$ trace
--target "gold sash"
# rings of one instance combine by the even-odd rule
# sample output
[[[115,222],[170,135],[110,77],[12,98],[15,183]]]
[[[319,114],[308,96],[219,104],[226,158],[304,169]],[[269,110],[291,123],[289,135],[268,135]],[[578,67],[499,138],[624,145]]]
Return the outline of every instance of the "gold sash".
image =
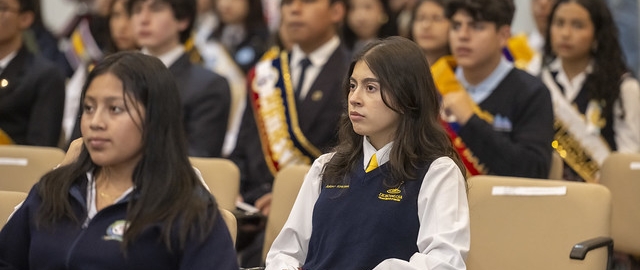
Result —
[[[541,74],[542,79],[551,93],[553,104],[555,120],[554,125],[555,132],[554,139],[552,146],[569,166],[581,177],[587,182],[597,182],[599,177],[599,170],[605,158],[609,155],[611,151],[605,140],[597,133],[588,132],[589,128],[584,115],[579,112],[576,107],[564,98],[564,94],[560,90],[548,69],[544,69]]]
[[[247,79],[243,72],[233,59],[232,57],[222,44],[216,41],[210,40],[198,49],[205,67],[221,75],[227,79],[231,92],[231,104],[227,130],[222,150],[223,156],[227,156],[232,152],[236,145],[236,141],[241,125],[243,113],[246,107],[247,85]]]
[[[513,62],[515,67],[526,70],[529,64],[535,55],[535,51],[530,48],[525,34],[518,34],[508,39],[507,44],[507,48],[513,59],[511,59]]]

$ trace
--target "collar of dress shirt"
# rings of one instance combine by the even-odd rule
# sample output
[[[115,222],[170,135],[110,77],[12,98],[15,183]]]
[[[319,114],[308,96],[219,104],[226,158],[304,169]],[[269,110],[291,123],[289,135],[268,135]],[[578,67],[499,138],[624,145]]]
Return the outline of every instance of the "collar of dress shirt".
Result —
[[[13,60],[17,54],[17,51],[15,51],[4,57],[5,58],[0,59],[0,70],[4,70],[7,67],[11,60]]]
[[[170,67],[176,60],[180,58],[185,51],[184,46],[180,45],[169,51],[161,55],[155,55],[156,57],[164,63],[166,67]],[[147,55],[151,55],[151,53],[145,48],[144,47],[141,51],[142,53]]]
[[[340,45],[340,39],[336,36],[311,53],[306,56],[299,46],[295,45],[292,49],[290,67],[292,82],[297,86],[301,71],[300,61],[307,57],[308,57],[312,64],[306,70],[305,82],[303,82],[302,89],[298,89],[298,99],[304,100],[309,92],[314,82],[324,66],[333,53]]]
[[[335,50],[340,45],[340,41],[338,37],[334,35],[334,37],[314,51],[307,55],[303,52],[301,48],[296,44],[292,47],[291,60],[290,64],[292,68],[298,66],[298,63],[306,57],[308,57],[314,67],[320,67],[324,65]]]
[[[96,200],[97,191],[96,186],[96,180],[94,176],[93,171],[88,171],[86,174],[88,180],[86,201],[87,205],[87,219],[89,220],[93,218],[98,212],[95,204]],[[123,192],[121,196],[116,199],[113,203],[116,203],[121,201],[133,191],[134,187],[130,187],[130,188]]]
[[[377,158],[378,166],[381,166],[389,160],[389,155],[393,145],[393,141],[388,143],[380,149],[376,150],[373,145],[369,142],[369,138],[366,136],[364,136],[363,143],[363,151],[364,155],[363,164],[363,171],[368,165],[369,161],[375,152]]]
[[[559,58],[555,58],[549,65],[549,71],[558,73],[555,77],[556,82],[563,88],[565,97],[568,101],[573,101],[579,93],[585,81],[588,74],[592,73],[593,67],[593,60],[591,60],[584,71],[580,73],[570,80],[562,67],[562,60]]]
[[[472,85],[465,79],[463,70],[459,66],[456,70],[456,77],[463,86],[467,91],[475,103],[480,103],[486,99],[495,89],[500,83],[508,74],[513,68],[513,64],[507,60],[503,57],[498,65],[490,75],[477,85]]]

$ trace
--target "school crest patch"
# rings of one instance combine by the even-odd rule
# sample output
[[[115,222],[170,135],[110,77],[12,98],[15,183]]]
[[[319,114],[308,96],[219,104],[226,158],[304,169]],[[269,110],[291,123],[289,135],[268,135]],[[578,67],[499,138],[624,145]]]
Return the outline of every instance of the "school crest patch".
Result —
[[[128,222],[124,220],[118,220],[114,222],[107,228],[105,237],[104,235],[103,239],[107,241],[112,240],[122,242],[123,238],[123,235],[128,226]]]

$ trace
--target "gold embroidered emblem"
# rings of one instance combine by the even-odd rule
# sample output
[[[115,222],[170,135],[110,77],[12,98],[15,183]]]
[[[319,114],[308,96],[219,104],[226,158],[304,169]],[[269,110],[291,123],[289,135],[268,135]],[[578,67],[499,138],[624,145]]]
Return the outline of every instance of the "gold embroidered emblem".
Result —
[[[400,189],[396,188],[392,188],[394,189],[389,189],[388,188],[387,193],[392,194],[397,194],[401,193]]]
[[[386,201],[393,201],[400,202],[403,198],[402,192],[400,188],[404,182],[403,180],[403,182],[402,182],[395,188],[387,189],[385,193],[380,192],[378,195],[378,199]]]
[[[378,198],[378,199],[388,201],[394,201],[399,202],[402,200],[403,196],[398,194],[391,194],[379,193]]]
[[[0,82],[0,88],[4,88],[8,86],[9,85],[9,81],[5,79],[2,79]]]

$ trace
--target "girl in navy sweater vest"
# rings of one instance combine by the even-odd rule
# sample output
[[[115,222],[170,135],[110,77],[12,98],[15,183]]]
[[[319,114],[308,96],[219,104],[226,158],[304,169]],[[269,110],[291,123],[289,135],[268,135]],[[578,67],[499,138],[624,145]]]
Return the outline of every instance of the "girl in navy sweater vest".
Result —
[[[468,204],[466,194],[465,170],[438,120],[440,105],[425,56],[416,44],[405,38],[393,37],[369,44],[352,61],[344,88],[348,105],[339,130],[339,143],[332,153],[323,155],[315,161],[305,179],[289,217],[281,232],[274,242],[267,256],[266,269],[466,269],[464,261],[470,245]]]

